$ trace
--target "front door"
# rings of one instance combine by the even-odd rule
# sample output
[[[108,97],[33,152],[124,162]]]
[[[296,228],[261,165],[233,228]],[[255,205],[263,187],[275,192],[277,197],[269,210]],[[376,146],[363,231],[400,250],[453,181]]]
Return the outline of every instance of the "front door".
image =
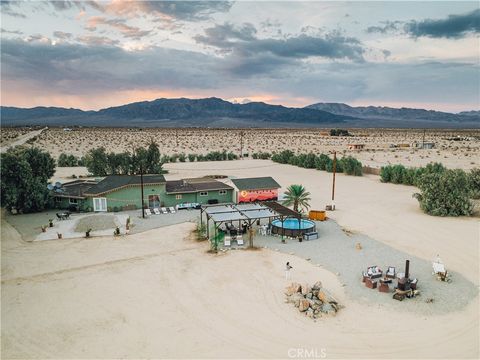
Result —
[[[148,198],[149,208],[159,208],[160,206],[160,200],[159,195],[148,195]]]
[[[105,198],[93,198],[93,207],[95,212],[106,212],[107,210],[107,199]]]

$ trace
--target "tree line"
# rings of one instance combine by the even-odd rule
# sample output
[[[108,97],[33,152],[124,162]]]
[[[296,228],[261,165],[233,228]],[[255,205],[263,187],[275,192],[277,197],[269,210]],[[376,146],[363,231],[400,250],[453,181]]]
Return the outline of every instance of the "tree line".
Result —
[[[328,155],[324,154],[317,155],[313,153],[309,153],[307,154],[303,153],[296,155],[290,150],[282,150],[284,151],[272,155],[271,159],[272,161],[284,164],[288,164],[300,167],[321,170],[329,172],[333,172],[334,161]],[[344,173],[348,175],[361,176],[363,172],[362,167],[362,163],[358,160],[351,156],[347,156],[337,159],[336,164],[335,163],[336,172],[340,173]]]

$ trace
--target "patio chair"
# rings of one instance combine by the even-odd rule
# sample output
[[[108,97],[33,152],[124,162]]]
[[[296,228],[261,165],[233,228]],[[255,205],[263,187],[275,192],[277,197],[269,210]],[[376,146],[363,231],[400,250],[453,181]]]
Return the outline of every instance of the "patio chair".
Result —
[[[168,212],[166,208],[164,207],[162,207],[161,210],[163,214],[167,214]]]
[[[153,212],[157,215],[160,215],[161,214],[159,209],[157,208],[153,208]]]
[[[174,207],[169,207],[170,214],[171,213],[176,213],[176,211]]]
[[[151,216],[152,215],[151,210],[147,208],[147,209],[144,210],[144,211],[147,216]]]
[[[56,213],[57,219],[59,220],[63,220],[63,216],[62,216],[58,213]]]
[[[396,272],[396,268],[391,266],[389,266],[385,274],[385,277],[391,279],[395,279]]]
[[[229,237],[225,236],[224,239],[224,246],[226,247],[230,247],[231,245],[231,239]]]

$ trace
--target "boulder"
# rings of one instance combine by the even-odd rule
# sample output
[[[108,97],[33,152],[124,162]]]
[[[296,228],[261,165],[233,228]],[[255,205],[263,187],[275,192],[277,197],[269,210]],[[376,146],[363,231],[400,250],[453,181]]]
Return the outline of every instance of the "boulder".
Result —
[[[303,312],[309,309],[310,305],[309,301],[305,299],[301,299],[299,302],[299,304],[298,308],[300,312]]]
[[[311,318],[314,318],[314,311],[310,308],[306,311],[306,315]]]
[[[310,292],[306,294],[306,298],[308,299],[312,299],[313,296],[311,292]]]
[[[285,294],[288,296],[290,296],[300,291],[301,287],[301,285],[297,283],[293,283],[288,286],[287,286],[285,290]]]
[[[301,287],[301,291],[302,295],[306,296],[311,290],[309,286],[307,285],[309,284],[303,284]]]
[[[321,281],[317,281],[312,287],[312,290],[320,290],[322,288],[322,284]]]
[[[335,308],[330,304],[328,303],[326,303],[322,305],[321,310],[323,313],[328,314],[335,314],[336,312]]]
[[[337,302],[334,298],[327,290],[323,289],[318,293],[318,297],[323,303],[336,302]]]
[[[299,305],[300,300],[304,300],[303,296],[299,293],[296,293],[290,297],[290,302],[292,302],[297,308]]]

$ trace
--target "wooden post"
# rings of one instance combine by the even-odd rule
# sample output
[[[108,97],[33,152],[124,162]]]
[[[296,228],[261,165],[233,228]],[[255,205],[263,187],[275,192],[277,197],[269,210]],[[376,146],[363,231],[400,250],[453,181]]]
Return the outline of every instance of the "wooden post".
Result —
[[[142,218],[145,218],[144,200],[144,192],[143,175],[143,167],[140,163],[140,171],[141,189],[141,199],[142,205],[141,203],[142,209]]]
[[[335,201],[335,185],[336,167],[336,151],[334,151],[333,166],[333,175],[332,192],[332,210],[336,209],[335,208],[334,199]]]

